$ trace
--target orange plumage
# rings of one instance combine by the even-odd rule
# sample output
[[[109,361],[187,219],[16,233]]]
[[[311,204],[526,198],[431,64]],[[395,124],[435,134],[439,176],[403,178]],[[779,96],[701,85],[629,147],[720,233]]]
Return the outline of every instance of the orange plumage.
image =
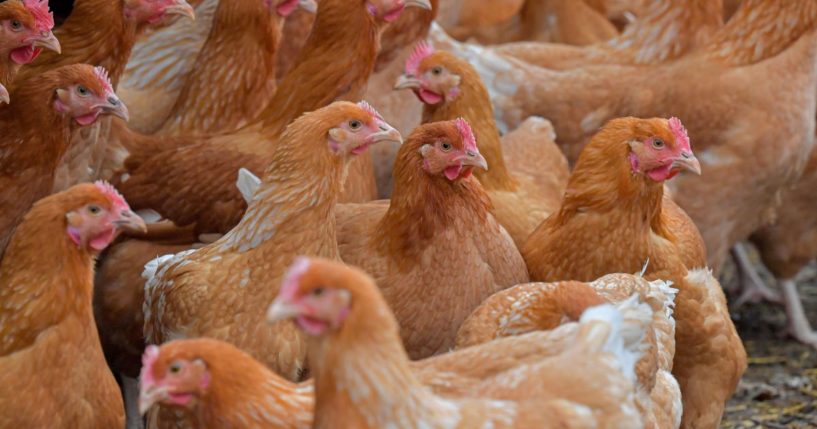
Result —
[[[710,426],[718,424],[726,401],[733,391],[746,366],[746,354],[728,313],[721,287],[706,269],[691,271],[685,265],[678,238],[685,230],[673,230],[663,209],[663,182],[682,168],[700,171],[683,128],[675,120],[622,118],[609,122],[582,151],[570,178],[561,208],[544,222],[530,237],[522,250],[533,280],[540,281],[575,280],[590,281],[605,274],[618,272],[637,273],[647,264],[646,275],[672,281],[680,291],[676,299],[677,343],[673,373],[680,383],[685,409],[694,411],[684,413],[684,427]]]
[[[100,428],[121,427],[125,424],[122,399],[115,381],[105,362],[96,329],[92,310],[93,266],[96,255],[113,239],[119,228],[144,228],[144,223],[132,213],[123,199],[107,184],[82,184],[38,201],[28,213],[16,230],[0,267],[0,347],[0,399],[5,405],[0,415],[0,427],[69,427]]]

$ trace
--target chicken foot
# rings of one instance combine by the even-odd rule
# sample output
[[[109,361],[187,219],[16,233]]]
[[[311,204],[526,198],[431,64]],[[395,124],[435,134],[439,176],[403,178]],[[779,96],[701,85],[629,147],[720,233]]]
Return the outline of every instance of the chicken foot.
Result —
[[[800,342],[817,349],[817,335],[812,328],[803,308],[802,301],[797,288],[796,281],[789,279],[780,281],[783,292],[783,298],[785,305],[788,323],[788,328],[790,335]]]
[[[735,302],[735,308],[739,308],[747,302],[759,302],[764,300],[774,303],[782,303],[783,301],[779,292],[771,289],[761,278],[757,270],[750,260],[748,253],[743,243],[737,243],[732,248],[731,253],[735,261],[739,275],[739,285],[742,292]]]

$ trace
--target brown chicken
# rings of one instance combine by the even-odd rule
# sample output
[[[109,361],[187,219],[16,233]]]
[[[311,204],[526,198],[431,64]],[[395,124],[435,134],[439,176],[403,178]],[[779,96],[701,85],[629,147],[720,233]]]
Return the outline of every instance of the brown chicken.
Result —
[[[496,218],[508,231],[518,246],[522,246],[529,235],[542,221],[559,207],[569,173],[566,159],[546,132],[525,132],[526,126],[501,138],[496,127],[490,98],[477,73],[467,62],[447,52],[435,52],[427,43],[420,43],[406,65],[405,74],[397,81],[396,89],[411,89],[424,104],[423,122],[427,123],[463,117],[473,125],[480,150],[484,154],[490,168],[486,171],[475,171],[475,175],[488,193],[493,203]],[[537,121],[530,118],[531,125]]]
[[[438,396],[422,384],[412,372],[408,357],[400,341],[398,325],[373,280],[361,270],[323,259],[299,258],[287,276],[287,280],[268,312],[268,320],[275,322],[292,318],[298,328],[309,336],[310,359],[314,368],[316,398],[314,428],[334,428],[340,422],[354,428],[479,427],[512,428],[533,428],[547,422],[556,427],[640,427],[641,423],[632,403],[635,365],[650,313],[644,304],[628,310],[633,317],[625,319],[623,313],[608,305],[591,309],[584,314],[577,334],[566,349],[552,357],[513,369],[504,383],[491,379],[480,394],[452,400]]]
[[[151,23],[160,21],[171,15],[185,14],[192,17],[192,8],[183,0],[77,0],[69,17],[55,32],[62,46],[62,55],[55,52],[45,52],[29,66],[21,70],[16,80],[20,81],[61,66],[83,63],[104,67],[109,73],[113,86],[117,85],[133,46],[138,31]],[[74,184],[99,178],[99,165],[94,157],[95,151],[103,152],[109,127],[112,119],[104,118],[91,127],[75,130],[71,138],[72,144],[68,151],[64,154],[55,178],[54,191],[63,190]]]
[[[505,23],[518,14],[526,0],[442,0],[440,4],[437,21],[451,34],[459,40],[465,40],[479,32],[480,28],[493,27]]]
[[[243,167],[258,175],[267,167],[278,145],[278,140],[287,123],[305,112],[315,110],[337,99],[359,99],[374,66],[379,29],[389,20],[396,19],[402,10],[403,0],[383,0],[376,8],[373,16],[364,1],[322,0],[314,28],[297,64],[280,84],[275,96],[257,123],[235,133],[179,147],[171,146],[165,150],[151,145],[147,148],[135,146],[125,164],[126,170],[120,187],[137,210],[152,209],[181,226],[195,224],[197,233],[226,233],[242,218],[246,205],[235,183],[238,170]],[[367,201],[377,197],[371,161],[364,153],[357,162],[352,162],[341,201]],[[427,0],[410,0],[404,5],[428,8]]]
[[[486,298],[497,291],[529,280],[524,262],[512,240],[491,215],[489,198],[472,174],[473,169],[489,167],[477,148],[471,128],[464,119],[427,124],[417,128],[402,145],[395,164],[395,189],[389,205],[378,203],[340,205],[337,210],[338,242],[341,257],[345,262],[363,268],[375,278],[400,325],[402,338],[410,357],[417,359],[444,352],[453,347],[457,330],[464,319]]]
[[[131,212],[125,200],[107,183],[92,184],[84,184],[45,198],[35,204],[18,227],[0,267],[0,299],[4,304],[0,311],[0,400],[4,405],[0,417],[0,426],[11,428],[71,427],[82,428],[105,428],[124,427],[122,399],[113,376],[105,363],[97,334],[92,311],[93,266],[96,255],[110,243],[120,229],[144,230],[145,223]]]
[[[706,269],[691,271],[685,266],[678,247],[680,231],[670,229],[663,208],[663,182],[684,169],[700,174],[700,165],[693,153],[685,130],[679,120],[622,118],[609,121],[583,150],[570,177],[561,208],[538,227],[521,250],[534,281],[576,280],[591,281],[608,273],[640,271],[646,262],[648,276],[672,281],[679,291],[676,301],[676,351],[673,372],[681,387],[684,413],[682,428],[718,427],[726,400],[731,396],[746,366],[746,355],[728,312],[723,292],[717,282]]]
[[[59,68],[24,81],[19,80],[10,93],[18,102],[0,106],[0,258],[16,227],[34,202],[50,193],[53,185],[55,171],[61,156],[68,149],[72,130],[91,125],[102,115],[113,114],[127,119],[127,109],[115,94],[104,69],[87,65],[73,65]]]
[[[300,386],[283,379],[247,354],[230,344],[210,339],[192,339],[167,342],[160,347],[152,345],[146,349],[141,377],[140,412],[145,413],[153,404],[160,403],[185,413],[186,421],[195,428],[296,429],[311,429],[314,395],[311,384]]]
[[[677,290],[670,288],[668,283],[660,280],[648,282],[638,275],[620,274],[610,274],[590,283],[571,281],[552,283],[533,283],[518,285],[495,294],[487,300],[468,317],[458,333],[457,347],[465,347],[512,335],[519,335],[536,330],[554,329],[566,320],[577,320],[587,308],[607,302],[623,302],[636,292],[653,310],[648,338],[649,346],[635,368],[639,381],[637,391],[636,402],[642,415],[646,428],[676,428],[680,426],[682,413],[680,388],[677,381],[671,374],[673,358],[675,351],[675,321],[672,317],[673,301]]]
[[[59,42],[51,31],[54,25],[53,15],[49,12],[47,0],[8,0],[0,4],[0,103],[8,104],[10,100],[8,90],[6,86],[11,84],[20,67],[33,61],[39,56],[43,49],[48,49],[59,53],[61,48]]]
[[[329,106],[303,115],[291,124],[278,142],[278,148],[261,185],[240,224],[218,241],[199,249],[157,259],[146,266],[145,335],[147,342],[156,344],[173,339],[206,336],[224,340],[236,345],[288,379],[297,380],[304,376],[306,369],[306,349],[299,334],[286,325],[267,327],[262,324],[264,310],[273,297],[284,270],[296,253],[334,257],[338,255],[335,231],[334,212],[344,172],[352,158],[380,141],[400,139],[400,135],[386,123],[365,103],[336,102]]]

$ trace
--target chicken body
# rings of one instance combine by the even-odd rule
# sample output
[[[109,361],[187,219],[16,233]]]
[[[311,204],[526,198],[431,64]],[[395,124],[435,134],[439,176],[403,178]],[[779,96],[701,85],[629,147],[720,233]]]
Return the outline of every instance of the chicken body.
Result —
[[[428,166],[439,162],[433,146],[440,140],[450,142],[452,151],[464,151],[468,143],[458,134],[454,120],[421,126],[402,144],[395,166],[395,191],[389,204],[340,205],[337,212],[338,226],[338,247],[345,262],[365,269],[375,278],[401,326],[401,335],[410,356],[415,359],[440,353],[451,349],[459,325],[476,306],[493,293],[528,280],[526,267],[512,240],[490,213],[490,203],[480,185],[469,173],[474,164],[462,165],[462,176],[448,177]]]
[[[578,320],[582,312],[587,308],[607,302],[623,302],[636,292],[653,310],[648,337],[649,347],[636,366],[636,372],[639,380],[636,400],[646,428],[678,428],[681,422],[682,411],[680,390],[677,380],[671,375],[673,358],[675,353],[675,321],[672,316],[674,296],[677,291],[661,280],[648,282],[639,276],[623,274],[610,274],[590,283],[570,281],[554,283],[532,283],[514,286],[490,297],[464,322],[458,334],[457,347],[466,347],[511,335],[520,335],[534,330],[553,329],[568,320]]]

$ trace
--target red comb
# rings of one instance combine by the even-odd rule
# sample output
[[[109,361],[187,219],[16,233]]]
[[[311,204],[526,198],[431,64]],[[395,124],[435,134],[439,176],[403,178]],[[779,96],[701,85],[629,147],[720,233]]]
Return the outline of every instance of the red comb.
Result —
[[[49,11],[48,2],[47,0],[23,0],[24,5],[34,18],[36,30],[42,32],[50,31],[54,26],[53,14]]]
[[[375,108],[365,101],[360,101],[357,105],[364,110],[376,118],[381,120],[383,119],[381,115],[377,112]]]
[[[142,368],[140,374],[140,380],[143,385],[153,385],[155,382],[153,371],[153,366],[159,355],[159,347],[155,345],[148,345],[146,348],[142,357]]]
[[[678,145],[682,148],[687,150],[691,150],[690,142],[687,131],[681,122],[677,117],[673,117],[668,120],[669,127],[671,132],[674,136]]]
[[[454,122],[462,140],[464,144],[466,150],[471,151],[478,152],[478,150],[475,137],[469,124],[465,119],[461,118],[457,118]]]
[[[416,75],[419,69],[420,63],[426,58],[434,53],[434,48],[430,44],[425,41],[420,41],[415,47],[409,58],[407,60],[405,66],[405,73],[411,75]]]
[[[298,256],[294,261],[285,274],[283,283],[279,293],[279,298],[287,299],[291,299],[295,297],[300,284],[300,279],[310,266],[310,262],[309,258],[302,256]]]
[[[108,73],[102,66],[98,66],[94,68],[94,72],[97,77],[101,83],[104,89],[108,92],[114,92],[111,82],[109,78]]]
[[[97,188],[110,199],[113,204],[120,207],[124,209],[126,208],[129,209],[129,205],[121,194],[109,183],[103,180],[99,180],[94,183]]]

